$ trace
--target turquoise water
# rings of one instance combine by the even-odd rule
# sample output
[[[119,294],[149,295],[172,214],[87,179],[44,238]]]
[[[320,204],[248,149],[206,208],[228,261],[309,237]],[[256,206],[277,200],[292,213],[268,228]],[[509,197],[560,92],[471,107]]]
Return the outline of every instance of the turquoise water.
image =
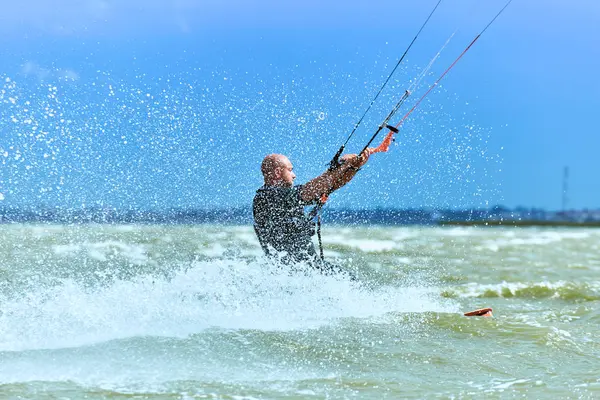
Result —
[[[309,272],[290,274],[263,260],[251,227],[208,226],[0,225],[0,399],[232,399],[533,398],[600,398],[600,272],[600,230],[431,227],[328,227],[323,231],[327,255],[358,275],[356,283],[345,276],[327,277]],[[461,312],[486,306],[494,307],[494,318],[466,318]]]

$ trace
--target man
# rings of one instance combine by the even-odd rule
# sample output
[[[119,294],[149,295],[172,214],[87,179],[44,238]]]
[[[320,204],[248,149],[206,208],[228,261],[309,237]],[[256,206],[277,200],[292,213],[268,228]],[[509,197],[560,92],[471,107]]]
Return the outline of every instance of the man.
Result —
[[[294,180],[296,176],[293,171],[293,165],[286,156],[278,154],[267,155],[262,162],[261,169],[264,179],[264,185],[257,190],[253,203],[254,227],[261,246],[268,256],[279,256],[282,262],[287,263],[306,262],[322,270],[326,269],[331,270],[330,266],[318,258],[312,240],[312,236],[315,232],[315,225],[312,220],[314,216],[305,215],[304,210],[305,206],[318,204],[322,199],[343,186],[351,180],[359,169],[366,163],[371,153],[370,148],[360,156],[353,154],[343,156],[339,167],[327,171],[303,185],[294,186]]]

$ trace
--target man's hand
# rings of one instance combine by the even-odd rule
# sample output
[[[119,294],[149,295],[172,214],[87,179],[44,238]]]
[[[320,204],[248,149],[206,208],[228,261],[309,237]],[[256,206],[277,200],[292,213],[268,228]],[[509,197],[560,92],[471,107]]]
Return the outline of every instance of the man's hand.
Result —
[[[341,165],[348,165],[355,169],[358,169],[365,165],[369,158],[372,153],[372,149],[368,148],[359,156],[356,154],[347,154],[341,157]]]
[[[369,158],[372,153],[373,155],[373,148],[368,148],[363,152],[362,152],[358,158],[359,165],[359,169],[360,168],[365,165]]]

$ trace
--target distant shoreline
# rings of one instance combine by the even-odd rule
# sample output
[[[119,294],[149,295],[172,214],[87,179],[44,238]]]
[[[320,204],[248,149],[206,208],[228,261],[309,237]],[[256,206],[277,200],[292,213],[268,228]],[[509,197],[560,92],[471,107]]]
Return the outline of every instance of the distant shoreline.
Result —
[[[481,220],[477,221],[440,221],[438,225],[445,226],[465,226],[488,227],[486,226],[495,227],[499,226],[516,227],[535,227],[539,226],[546,227],[600,227],[600,221],[584,221],[580,222],[572,221],[557,221],[535,220]]]
[[[345,227],[352,226],[359,227],[375,226],[392,228],[397,227],[460,227],[489,228],[533,227],[596,228],[600,228],[600,221],[577,222],[567,221],[505,221],[441,221],[425,223],[404,223],[400,222],[384,223],[377,221],[368,222],[328,221],[326,226],[333,227]],[[0,225],[50,225],[73,226],[98,225],[114,226],[123,225],[158,226],[252,226],[252,221],[150,221],[146,220],[126,221],[104,221],[82,220],[67,221],[53,220],[5,221],[0,220]]]
[[[539,226],[552,227],[600,227],[600,210],[589,210],[557,212],[534,209],[520,209],[510,210],[499,206],[488,210],[482,209],[451,210],[409,209],[339,209],[327,208],[322,212],[323,222],[328,225],[430,226],[475,226],[488,227],[492,226],[531,227]],[[252,210],[248,208],[215,209],[211,210],[193,209],[171,209],[159,211],[121,210],[106,208],[75,209],[39,208],[20,209],[0,207],[0,224],[23,223],[50,223],[66,225],[79,224],[134,224],[157,225],[201,225],[210,224],[233,225],[249,225],[253,223]]]

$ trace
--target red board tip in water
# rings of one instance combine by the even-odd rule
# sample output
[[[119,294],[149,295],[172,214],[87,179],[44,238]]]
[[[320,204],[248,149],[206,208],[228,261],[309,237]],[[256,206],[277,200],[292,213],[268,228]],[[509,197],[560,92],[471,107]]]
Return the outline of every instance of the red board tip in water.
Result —
[[[464,313],[464,315],[469,317],[474,316],[491,317],[493,316],[492,312],[492,308],[481,308],[483,309],[478,309],[473,311],[467,312]]]

